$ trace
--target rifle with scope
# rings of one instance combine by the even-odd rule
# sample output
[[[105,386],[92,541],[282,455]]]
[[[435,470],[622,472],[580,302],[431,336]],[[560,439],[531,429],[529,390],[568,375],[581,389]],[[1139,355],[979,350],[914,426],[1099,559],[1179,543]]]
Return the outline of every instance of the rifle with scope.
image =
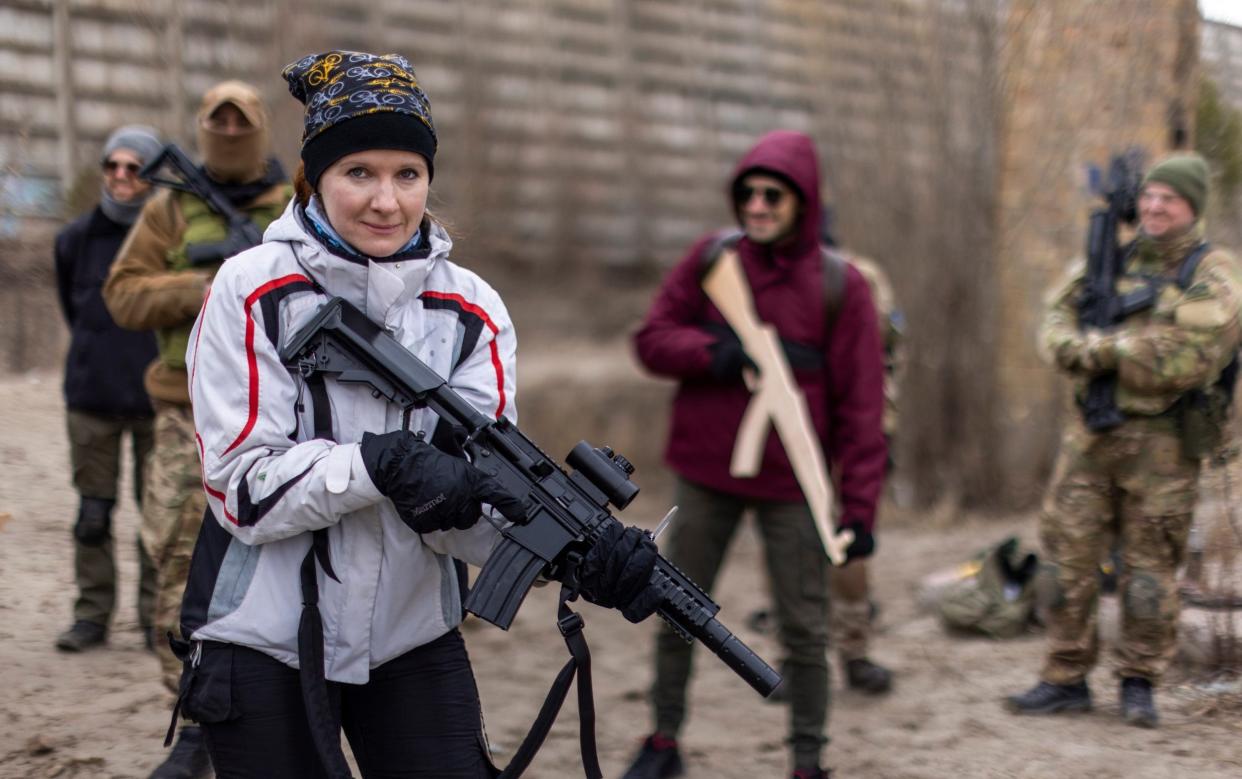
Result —
[[[474,408],[439,375],[347,301],[335,297],[324,304],[281,352],[282,363],[306,378],[318,372],[334,375],[338,383],[358,384],[406,410],[428,406],[445,422],[462,428],[467,436],[462,446],[475,466],[492,476],[528,506],[525,521],[501,528],[502,536],[463,603],[467,611],[505,630],[509,627],[525,597],[539,576],[559,581],[574,573],[572,569],[610,523],[619,523],[607,506],[624,509],[640,490],[629,478],[634,468],[622,455],[580,441],[565,460],[575,470],[569,474],[505,418],[491,419]],[[666,593],[656,611],[685,641],[699,640],[763,696],[768,696],[782,680],[778,673],[715,618],[721,607],[661,554],[651,580]]]

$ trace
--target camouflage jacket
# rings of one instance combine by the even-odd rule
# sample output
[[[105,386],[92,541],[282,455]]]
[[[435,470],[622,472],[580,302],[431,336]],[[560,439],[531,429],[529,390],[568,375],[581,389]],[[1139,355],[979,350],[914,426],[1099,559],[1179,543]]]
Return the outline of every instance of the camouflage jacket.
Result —
[[[1202,228],[1198,227],[1175,241],[1163,244],[1140,237],[1126,272],[1117,282],[1117,291],[1123,295],[1156,279],[1161,285],[1155,306],[1129,317],[1111,330],[1083,332],[1078,325],[1078,304],[1084,285],[1084,263],[1075,263],[1067,280],[1052,293],[1038,341],[1043,355],[1074,378],[1076,396],[1082,398],[1092,376],[1115,370],[1118,376],[1117,407],[1128,414],[1152,416],[1166,412],[1185,391],[1211,386],[1236,353],[1242,336],[1242,282],[1234,256],[1224,250],[1212,249],[1202,260],[1185,291],[1175,281],[1182,261],[1202,241]]]

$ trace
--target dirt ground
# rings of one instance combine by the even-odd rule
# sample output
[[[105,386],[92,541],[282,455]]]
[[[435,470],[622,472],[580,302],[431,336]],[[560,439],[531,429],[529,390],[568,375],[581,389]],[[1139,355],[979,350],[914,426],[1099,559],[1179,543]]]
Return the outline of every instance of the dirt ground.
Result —
[[[948,637],[915,603],[916,584],[925,576],[1012,532],[1031,537],[1032,518],[902,521],[884,529],[873,571],[881,612],[873,656],[896,671],[896,690],[878,700],[845,691],[837,677],[827,760],[839,776],[926,779],[949,777],[1194,777],[1206,779],[1242,776],[1242,715],[1222,708],[1184,673],[1176,674],[1158,696],[1164,725],[1155,732],[1127,727],[1119,721],[1115,683],[1106,667],[1092,675],[1098,706],[1091,714],[1049,719],[1019,719],[1002,712],[999,699],[1034,682],[1043,640],[1036,634],[1006,643]],[[144,777],[160,762],[169,704],[159,684],[155,657],[143,650],[134,615],[136,561],[132,543],[121,549],[122,601],[107,648],[80,655],[58,654],[51,645],[70,620],[73,586],[69,529],[77,501],[68,483],[59,376],[48,373],[0,378],[0,777]],[[690,777],[786,777],[785,709],[764,702],[721,664],[700,653],[692,694],[692,716],[682,740]],[[509,634],[476,622],[465,631],[484,700],[487,726],[500,763],[507,761],[566,654],[554,624],[554,593],[549,588],[533,593]],[[594,659],[599,741],[604,774],[617,777],[650,724],[645,692],[651,677],[652,623],[632,626],[615,614],[584,606]],[[775,641],[746,629],[746,615],[766,602],[755,536],[748,530],[737,540],[717,594],[724,622],[774,665],[779,659]],[[577,720],[573,697],[527,776],[548,778],[582,776],[577,753]],[[655,494],[642,496],[623,516],[631,523],[653,525],[665,508]],[[136,511],[127,494],[119,510],[117,538],[133,539]]]

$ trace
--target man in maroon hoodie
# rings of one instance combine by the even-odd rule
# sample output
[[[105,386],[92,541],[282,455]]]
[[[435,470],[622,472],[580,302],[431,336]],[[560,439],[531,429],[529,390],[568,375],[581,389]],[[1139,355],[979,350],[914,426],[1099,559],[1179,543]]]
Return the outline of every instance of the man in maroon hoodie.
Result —
[[[825,743],[830,680],[827,659],[829,566],[804,497],[779,437],[771,432],[758,476],[738,479],[728,473],[734,442],[750,394],[741,374],[755,366],[699,284],[721,241],[719,233],[701,237],[665,280],[634,342],[640,361],[652,373],[678,380],[665,459],[677,475],[676,502],[680,509],[663,545],[673,562],[709,592],[744,509],[753,509],[762,535],[776,609],[790,699],[794,778],[817,779],[827,775],[819,761]],[[853,266],[825,258],[819,242],[820,204],[819,169],[812,139],[798,132],[774,131],[761,138],[736,168],[728,193],[743,235],[734,243],[762,320],[776,327],[830,465],[840,505],[839,525],[855,532],[849,559],[866,557],[874,550],[873,521],[886,467],[886,446],[882,431],[884,367],[876,315],[866,281]],[[683,769],[676,738],[685,718],[692,648],[664,627],[658,636],[654,687],[655,732],[647,738],[624,779],[662,779],[682,774]]]

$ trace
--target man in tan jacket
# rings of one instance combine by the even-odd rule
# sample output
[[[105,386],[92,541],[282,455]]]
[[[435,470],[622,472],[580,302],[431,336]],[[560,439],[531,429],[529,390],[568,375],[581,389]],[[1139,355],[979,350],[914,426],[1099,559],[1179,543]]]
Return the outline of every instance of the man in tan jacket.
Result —
[[[158,571],[154,623],[164,685],[176,695],[182,665],[164,636],[178,634],[179,611],[192,553],[206,506],[190,404],[185,356],[189,333],[220,261],[192,263],[190,248],[223,241],[228,235],[227,221],[194,194],[166,188],[149,200],[119,253],[104,288],[105,303],[117,323],[128,329],[156,331],[159,353],[145,373],[145,386],[155,410],[154,441],[145,487],[140,538]],[[268,157],[268,114],[255,88],[238,81],[226,81],[211,88],[204,96],[197,115],[197,140],[203,159],[201,170],[221,194],[250,218],[261,231],[283,211],[293,192],[277,160]],[[151,775],[152,779],[205,775],[210,766],[198,727],[186,726],[167,761]]]

